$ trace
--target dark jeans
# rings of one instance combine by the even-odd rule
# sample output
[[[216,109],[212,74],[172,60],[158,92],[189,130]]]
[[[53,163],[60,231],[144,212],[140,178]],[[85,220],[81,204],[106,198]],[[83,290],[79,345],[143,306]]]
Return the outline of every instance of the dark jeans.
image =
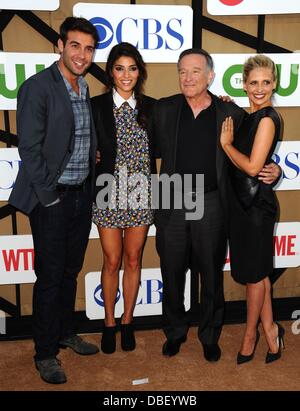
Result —
[[[204,344],[210,344],[217,343],[221,332],[224,310],[223,275],[222,270],[225,258],[226,248],[226,235],[223,212],[220,203],[218,190],[205,194],[204,201],[204,215],[201,220],[189,221],[185,220],[185,210],[173,210],[169,220],[165,225],[158,226],[156,240],[157,248],[160,258],[163,283],[163,316],[167,325],[164,329],[167,338],[173,340],[186,336],[188,329],[188,323],[184,305],[184,292],[186,272],[189,267],[190,258],[191,254],[201,278],[200,313],[198,334],[200,341]]]
[[[39,203],[30,215],[30,221],[33,238],[35,254],[35,272],[37,277],[33,292],[33,333],[37,360],[41,360],[55,357],[59,351],[59,340],[74,333],[73,326],[73,315],[75,303],[77,283],[77,276],[82,267],[91,225],[91,195],[89,187],[81,191],[66,191],[61,193],[61,202],[49,207],[44,207]]]

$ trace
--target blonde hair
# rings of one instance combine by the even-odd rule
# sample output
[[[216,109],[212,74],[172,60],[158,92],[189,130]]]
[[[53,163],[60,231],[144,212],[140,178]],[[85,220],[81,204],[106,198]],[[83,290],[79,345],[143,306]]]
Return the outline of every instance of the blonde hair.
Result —
[[[247,80],[251,71],[257,68],[267,68],[271,70],[273,76],[273,80],[276,81],[277,79],[277,69],[275,63],[268,57],[262,54],[252,56],[248,58],[244,64],[243,69],[243,81],[245,84]]]

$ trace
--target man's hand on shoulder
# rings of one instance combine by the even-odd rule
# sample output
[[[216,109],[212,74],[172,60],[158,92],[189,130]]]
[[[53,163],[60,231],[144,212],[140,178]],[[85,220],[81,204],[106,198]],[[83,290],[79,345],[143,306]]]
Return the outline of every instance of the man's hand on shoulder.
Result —
[[[278,180],[282,172],[282,170],[280,166],[275,163],[272,163],[265,165],[258,175],[258,179],[262,181],[263,183],[268,184],[272,184],[277,180]]]
[[[224,102],[234,102],[234,101],[231,97],[227,95],[225,96],[219,95],[218,98],[222,100]]]

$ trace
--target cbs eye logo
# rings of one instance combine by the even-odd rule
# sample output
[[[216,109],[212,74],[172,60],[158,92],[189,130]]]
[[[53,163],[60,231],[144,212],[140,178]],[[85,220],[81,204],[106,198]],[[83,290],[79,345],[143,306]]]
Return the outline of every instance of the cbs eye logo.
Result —
[[[101,284],[97,286],[94,292],[94,299],[96,303],[102,307],[104,307],[104,302],[103,295],[102,286]],[[116,304],[119,300],[121,295],[119,288],[118,290],[115,302]]]
[[[235,6],[239,4],[243,1],[245,0],[218,0],[225,5],[230,6]]]
[[[112,25],[105,19],[100,17],[95,17],[91,19],[90,20],[90,21],[95,27],[98,33],[99,39],[99,41],[96,47],[96,49],[104,49],[110,45],[113,40],[114,32]]]

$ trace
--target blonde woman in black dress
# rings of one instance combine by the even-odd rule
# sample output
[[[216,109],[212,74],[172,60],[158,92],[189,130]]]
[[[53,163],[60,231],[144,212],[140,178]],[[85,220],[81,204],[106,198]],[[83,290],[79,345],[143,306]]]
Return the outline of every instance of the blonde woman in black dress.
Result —
[[[96,200],[93,207],[93,221],[97,226],[103,253],[103,263],[101,279],[105,313],[104,327],[101,342],[101,350],[107,354],[114,353],[116,346],[116,334],[117,330],[114,311],[119,282],[119,271],[123,259],[124,266],[123,284],[124,312],[121,319],[121,346],[123,350],[128,351],[134,350],[136,345],[132,320],[140,283],[141,265],[141,257],[149,226],[153,221],[153,212],[151,208],[149,185],[136,183],[130,184],[136,176],[144,176],[149,183],[151,173],[156,173],[152,136],[149,127],[152,110],[155,100],[142,94],[143,85],[147,77],[145,64],[139,52],[133,45],[123,42],[113,47],[109,54],[106,66],[106,72],[108,79],[108,93],[94,97],[92,101],[93,114],[98,138],[98,148],[100,152],[100,161],[96,167],[96,175],[109,174],[115,178],[116,184],[116,190],[112,191],[109,206],[104,207]],[[139,190],[134,206],[128,201],[134,194],[135,190]],[[103,188],[96,186],[96,195]],[[128,182],[128,189],[120,180]]]
[[[273,269],[273,233],[277,212],[277,201],[271,185],[265,184],[256,177],[265,164],[269,163],[280,135],[281,120],[278,114],[272,106],[272,96],[276,86],[276,68],[274,62],[265,55],[257,55],[248,59],[244,65],[243,76],[244,87],[250,102],[250,113],[246,117],[242,126],[234,137],[233,123],[230,117],[225,120],[222,127],[221,140],[222,147],[232,163],[230,178],[231,199],[230,206],[230,230],[229,234],[231,267],[232,276],[238,282],[246,285],[247,313],[247,320],[245,333],[237,359],[237,363],[241,364],[252,360],[260,336],[257,325],[260,318],[269,349],[265,359],[266,364],[272,362],[280,358],[283,345],[284,328],[273,320],[270,275]]]

